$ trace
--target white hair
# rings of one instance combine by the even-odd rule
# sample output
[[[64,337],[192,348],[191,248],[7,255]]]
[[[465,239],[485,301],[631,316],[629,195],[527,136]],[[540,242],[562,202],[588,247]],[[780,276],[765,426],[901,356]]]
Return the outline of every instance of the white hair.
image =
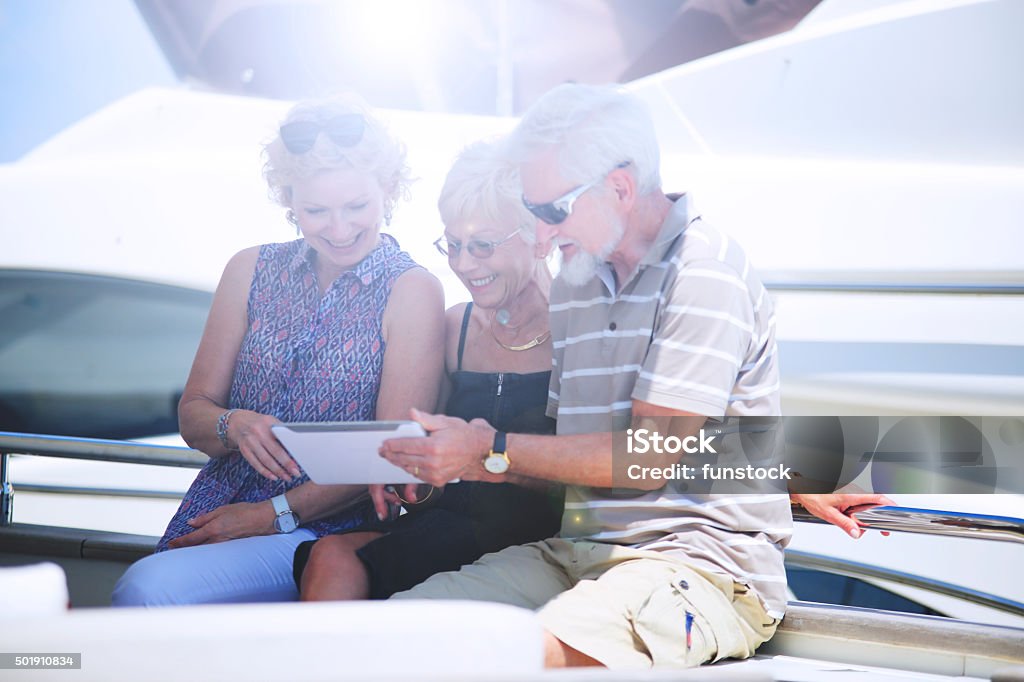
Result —
[[[549,149],[556,149],[561,173],[566,180],[581,184],[593,181],[624,163],[628,163],[636,179],[639,193],[646,194],[660,189],[660,153],[650,112],[640,99],[614,86],[599,86],[579,84],[563,84],[547,92],[529,108],[512,134],[510,144],[517,160],[522,162]]]
[[[497,139],[477,142],[462,150],[448,173],[438,201],[438,208],[445,226],[452,226],[467,220],[477,220],[496,227],[507,227],[511,231],[522,228],[520,233],[529,244],[535,241],[535,219],[522,203],[522,190],[517,162],[511,158],[504,140]]]

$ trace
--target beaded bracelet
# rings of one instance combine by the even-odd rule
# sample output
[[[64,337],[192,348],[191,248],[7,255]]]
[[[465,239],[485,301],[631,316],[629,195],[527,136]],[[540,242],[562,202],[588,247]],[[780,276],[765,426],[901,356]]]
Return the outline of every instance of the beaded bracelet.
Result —
[[[225,449],[231,451],[238,450],[238,447],[233,447],[229,444],[228,435],[228,429],[230,417],[238,409],[228,409],[220,415],[217,422],[216,433],[218,439]]]

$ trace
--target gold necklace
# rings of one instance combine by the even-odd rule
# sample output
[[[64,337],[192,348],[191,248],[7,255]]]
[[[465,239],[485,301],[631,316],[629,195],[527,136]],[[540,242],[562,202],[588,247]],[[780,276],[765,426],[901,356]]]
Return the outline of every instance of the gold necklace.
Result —
[[[549,338],[551,333],[550,330],[546,331],[524,344],[520,345],[507,345],[497,338],[492,327],[491,331],[493,339],[503,348],[510,351],[517,352],[529,350],[544,343]]]
[[[516,331],[525,327],[534,320],[536,316],[530,317],[521,324],[514,327],[509,324],[511,317],[508,310],[503,308],[498,310],[490,318],[489,328],[496,343],[505,350],[516,352],[526,351],[538,346],[547,341],[551,334],[550,329],[543,332],[524,344],[520,345],[510,345],[506,344],[499,339],[494,326],[496,320],[506,329],[513,332],[513,336]]]

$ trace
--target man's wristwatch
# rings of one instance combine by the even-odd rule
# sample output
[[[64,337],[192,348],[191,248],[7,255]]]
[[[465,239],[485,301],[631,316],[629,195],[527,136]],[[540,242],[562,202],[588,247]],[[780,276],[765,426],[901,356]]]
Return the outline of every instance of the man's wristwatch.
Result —
[[[300,520],[298,516],[290,507],[285,495],[282,494],[275,497],[271,500],[276,516],[273,523],[274,529],[279,533],[290,533],[300,526]]]
[[[510,464],[510,460],[506,450],[506,433],[496,430],[492,449],[483,459],[482,464],[486,471],[493,474],[503,474],[508,471]]]

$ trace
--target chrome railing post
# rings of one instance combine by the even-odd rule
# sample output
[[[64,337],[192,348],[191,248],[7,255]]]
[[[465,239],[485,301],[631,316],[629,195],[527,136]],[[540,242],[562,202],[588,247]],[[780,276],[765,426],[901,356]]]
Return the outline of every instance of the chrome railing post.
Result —
[[[13,518],[13,489],[8,479],[9,454],[5,452],[0,452],[0,526],[6,526],[11,525]]]

